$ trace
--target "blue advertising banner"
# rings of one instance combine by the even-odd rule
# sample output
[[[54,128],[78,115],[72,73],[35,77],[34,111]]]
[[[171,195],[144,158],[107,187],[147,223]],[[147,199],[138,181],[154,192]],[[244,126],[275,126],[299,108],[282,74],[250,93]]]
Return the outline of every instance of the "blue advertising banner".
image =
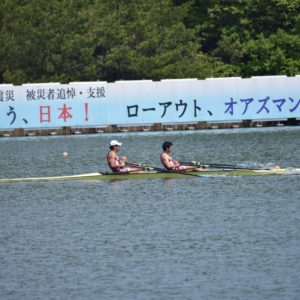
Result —
[[[300,118],[300,76],[291,77],[281,76],[264,76],[244,79],[238,78],[214,78],[203,80],[189,79],[153,81],[149,80],[133,81],[120,81],[112,83],[102,82],[78,82],[66,84],[55,83],[37,84],[25,84],[21,86],[5,85],[0,85],[0,129],[4,130],[19,128],[50,128],[66,126],[77,127],[107,126],[112,124],[126,125],[162,123],[192,123],[201,121],[214,122],[228,122],[246,120],[271,120],[293,118]]]

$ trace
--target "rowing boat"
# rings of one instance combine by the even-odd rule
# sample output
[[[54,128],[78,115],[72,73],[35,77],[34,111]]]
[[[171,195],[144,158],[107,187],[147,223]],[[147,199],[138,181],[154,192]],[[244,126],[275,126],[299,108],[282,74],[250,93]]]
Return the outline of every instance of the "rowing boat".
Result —
[[[83,180],[114,180],[137,179],[164,178],[186,178],[190,176],[195,176],[204,177],[224,175],[231,176],[244,176],[267,175],[279,175],[300,174],[300,168],[284,169],[277,169],[265,169],[257,170],[251,169],[247,170],[225,169],[206,169],[203,171],[196,171],[183,173],[170,171],[171,172],[147,171],[140,173],[136,174],[130,173],[125,174],[115,173],[87,173],[83,174],[62,176],[46,177],[17,178],[6,178],[0,179],[0,183],[28,182],[51,181]]]

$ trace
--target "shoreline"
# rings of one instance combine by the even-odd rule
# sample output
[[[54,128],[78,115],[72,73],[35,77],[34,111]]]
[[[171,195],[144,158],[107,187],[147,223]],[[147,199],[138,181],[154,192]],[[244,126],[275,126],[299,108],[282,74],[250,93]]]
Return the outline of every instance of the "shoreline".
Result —
[[[44,128],[21,129],[5,130],[0,131],[0,137],[13,137],[36,136],[45,136],[68,135],[93,134],[110,133],[142,132],[172,131],[186,131],[214,129],[254,128],[267,127],[299,126],[300,126],[300,120],[294,119],[290,119],[286,120],[277,120],[265,121],[267,120],[259,121],[246,120],[239,122],[221,122],[215,123],[201,122],[189,124],[188,123],[182,124],[179,123],[175,124],[164,124],[160,123],[152,124],[147,126],[143,125],[113,125],[102,127],[72,127],[48,128],[42,129]]]

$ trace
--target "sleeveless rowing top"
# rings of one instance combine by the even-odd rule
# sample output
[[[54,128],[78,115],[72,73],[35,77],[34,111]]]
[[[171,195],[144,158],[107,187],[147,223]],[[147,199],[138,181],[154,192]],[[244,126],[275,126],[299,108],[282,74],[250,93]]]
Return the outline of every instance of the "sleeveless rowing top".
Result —
[[[170,170],[174,169],[174,162],[172,157],[170,156],[169,155],[168,161],[171,166],[172,167],[167,167],[163,161],[162,156],[164,153],[164,152],[160,155],[160,159],[162,164],[166,170]]]
[[[117,166],[113,167],[110,163],[109,158],[109,156],[112,151],[109,151],[107,155],[107,161],[108,165],[113,172],[119,172],[120,170],[120,166],[119,159],[118,155],[116,155],[115,160],[115,165]]]

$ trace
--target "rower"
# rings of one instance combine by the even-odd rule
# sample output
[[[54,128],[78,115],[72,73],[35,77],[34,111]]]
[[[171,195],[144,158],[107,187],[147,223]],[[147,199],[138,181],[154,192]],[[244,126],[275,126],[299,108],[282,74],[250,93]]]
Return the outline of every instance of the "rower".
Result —
[[[160,158],[161,162],[164,167],[165,170],[170,171],[172,170],[177,171],[203,171],[203,169],[198,167],[183,166],[176,160],[171,157],[170,154],[172,150],[172,146],[173,146],[172,142],[165,141],[162,146],[163,152],[160,156]]]
[[[140,173],[140,170],[137,168],[126,167],[127,156],[122,156],[120,159],[117,154],[119,151],[122,144],[116,140],[112,140],[110,143],[110,150],[108,154],[107,155],[107,161],[108,165],[113,172],[118,173]]]

